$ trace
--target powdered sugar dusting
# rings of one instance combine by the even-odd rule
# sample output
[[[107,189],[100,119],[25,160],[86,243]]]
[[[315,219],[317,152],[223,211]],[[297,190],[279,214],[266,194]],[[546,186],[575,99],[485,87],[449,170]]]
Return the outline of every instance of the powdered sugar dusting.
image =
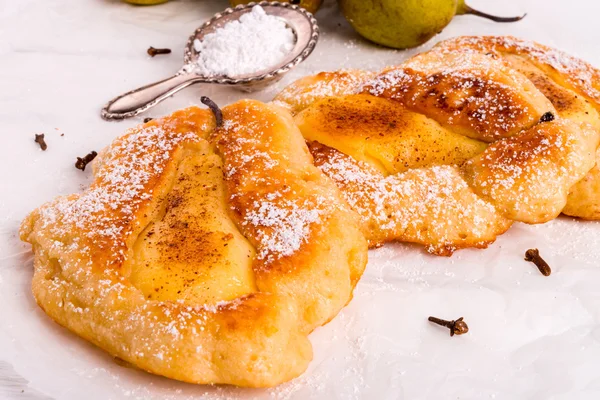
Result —
[[[268,15],[262,7],[257,5],[252,8],[251,12],[242,15],[238,21],[232,21],[203,37],[202,41],[195,39],[194,48],[200,54],[197,63],[196,72],[202,75],[209,76],[219,75],[233,77],[254,73],[271,67],[282,61],[293,48],[296,40],[293,32],[282,20],[274,16]]]
[[[280,126],[276,126],[273,119],[262,115],[256,117],[254,106],[248,106],[237,115],[224,122],[224,135],[219,143],[227,161],[224,173],[230,182],[237,182],[236,193],[232,196],[234,212],[241,214],[240,228],[255,242],[258,260],[269,263],[292,255],[308,241],[313,226],[319,224],[324,215],[330,212],[335,199],[311,190],[300,195],[295,187],[304,187],[305,183],[299,176],[302,172],[296,170],[287,157],[283,156],[278,142],[274,142],[270,129],[285,129]]]
[[[559,50],[538,44],[534,42],[508,36],[474,37],[466,36],[444,41],[432,50],[448,53],[461,49],[461,51],[468,51],[469,49],[480,52],[514,53],[524,55],[530,58],[545,71],[552,74],[553,69],[561,74],[561,78],[596,102],[596,108],[600,108],[600,71],[585,61]]]
[[[131,224],[140,206],[152,198],[152,182],[158,178],[164,169],[172,153],[180,143],[199,140],[198,134],[192,132],[180,134],[169,131],[169,127],[162,128],[155,125],[151,125],[131,131],[115,143],[103,154],[100,167],[96,173],[96,180],[89,189],[80,195],[75,195],[59,198],[41,208],[40,215],[41,229],[37,233],[55,238],[56,247],[67,245],[71,240],[60,240],[70,235],[74,228],[83,233],[88,241],[85,249],[92,245],[118,253],[122,262],[124,255],[124,241],[132,229]],[[74,246],[82,248],[78,238],[73,238]]]
[[[373,244],[393,238],[400,240],[427,244],[429,251],[442,254],[452,251],[463,243],[470,243],[476,246],[483,246],[508,227],[507,222],[498,214],[493,206],[476,196],[468,187],[455,166],[434,166],[385,177],[369,165],[337,151],[313,142],[310,147],[318,167],[341,187],[342,193],[353,209],[358,212],[368,229]]]
[[[308,240],[311,224],[318,222],[323,212],[318,205],[310,204],[282,198],[281,194],[275,193],[273,201],[266,201],[254,202],[250,211],[246,214],[242,225],[250,225],[258,231],[258,240],[261,244],[258,258],[270,261],[286,256],[290,256],[296,251]]]
[[[290,108],[293,114],[296,114],[316,100],[327,97],[344,95],[358,92],[365,81],[373,75],[371,72],[358,70],[341,70],[333,72],[322,72],[314,76],[305,77],[289,85],[275,97],[274,102],[285,107]]]
[[[532,126],[545,111],[553,110],[552,106],[524,77],[492,57],[472,52],[459,52],[440,55],[435,52],[429,52],[415,57],[400,65],[384,71],[378,76],[364,85],[364,91],[373,95],[397,100],[410,109],[423,113],[443,124],[476,139],[491,141],[516,134],[521,130]]]
[[[531,223],[545,222],[558,216],[566,203],[568,190],[586,174],[595,165],[595,154],[593,150],[597,147],[600,133],[584,125],[579,125],[567,120],[558,119],[552,122],[544,122],[517,136],[498,141],[490,146],[482,155],[467,162],[464,167],[468,183],[480,195],[491,200],[510,219]]]

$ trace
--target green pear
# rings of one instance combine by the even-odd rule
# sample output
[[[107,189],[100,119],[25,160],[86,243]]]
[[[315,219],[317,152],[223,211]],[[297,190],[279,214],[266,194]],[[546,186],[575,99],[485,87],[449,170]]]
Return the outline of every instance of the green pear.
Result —
[[[455,15],[470,14],[490,19],[497,22],[512,22],[520,20],[525,16],[505,18],[491,15],[473,9],[465,4],[465,0],[337,0],[345,17],[358,33],[367,39],[381,45],[399,49],[415,47],[422,44],[441,31],[447,26]]]

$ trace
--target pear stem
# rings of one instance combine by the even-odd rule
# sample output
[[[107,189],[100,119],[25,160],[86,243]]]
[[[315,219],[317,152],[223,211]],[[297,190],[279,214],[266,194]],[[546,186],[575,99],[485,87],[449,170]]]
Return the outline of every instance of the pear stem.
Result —
[[[478,10],[472,8],[465,4],[461,14],[469,14],[474,15],[488,19],[489,19],[495,22],[505,23],[510,22],[515,22],[519,21],[525,17],[528,14],[526,13],[521,16],[513,17],[501,17],[482,12]]]

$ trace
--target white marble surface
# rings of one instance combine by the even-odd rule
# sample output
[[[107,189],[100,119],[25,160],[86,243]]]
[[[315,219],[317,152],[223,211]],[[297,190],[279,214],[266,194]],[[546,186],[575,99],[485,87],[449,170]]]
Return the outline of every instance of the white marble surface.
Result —
[[[180,67],[182,47],[188,35],[208,17],[224,8],[226,1],[174,1],[158,7],[131,7],[115,0],[0,0],[0,249],[0,399],[148,399],[263,398],[495,399],[600,399],[600,224],[561,219],[542,226],[517,225],[487,250],[461,251],[450,259],[427,256],[419,247],[395,245],[372,252],[370,264],[351,304],[334,321],[311,335],[316,357],[305,376],[273,390],[248,390],[191,386],[118,366],[108,356],[54,324],[37,308],[30,293],[31,257],[28,247],[17,240],[16,231],[25,213],[57,195],[81,191],[91,176],[73,168],[75,157],[100,148],[145,116],[119,123],[107,123],[98,118],[101,105],[119,93],[170,75]],[[471,1],[475,6],[507,15],[528,12],[528,17],[518,24],[502,25],[467,16],[457,18],[437,39],[463,34],[512,34],[557,46],[600,66],[600,2],[544,0]],[[324,34],[314,54],[275,88],[251,96],[266,100],[285,83],[305,74],[344,67],[377,68],[402,60],[415,51],[401,52],[374,47],[357,37],[338,12],[332,0],[317,15]],[[222,105],[246,95],[225,87],[196,86],[167,101],[147,114],[155,117],[196,102],[206,94]],[[451,318],[463,315],[472,327],[468,335],[453,338],[425,321],[430,314]],[[529,247],[538,247],[554,268],[552,276],[546,279],[521,257]],[[174,54],[152,59],[144,53],[149,45],[174,48]],[[45,133],[49,149],[42,153],[33,141],[34,133]]]

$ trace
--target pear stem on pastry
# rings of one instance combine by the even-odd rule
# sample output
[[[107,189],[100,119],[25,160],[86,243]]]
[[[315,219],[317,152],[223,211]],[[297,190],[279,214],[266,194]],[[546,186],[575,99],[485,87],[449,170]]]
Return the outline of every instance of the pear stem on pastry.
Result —
[[[503,17],[497,16],[480,11],[472,8],[464,3],[464,1],[461,1],[458,6],[456,14],[461,15],[469,14],[485,18],[493,21],[502,23],[515,22],[519,21],[525,17],[528,14],[526,13],[521,16],[511,17]]]
[[[201,98],[201,102],[207,106],[213,113],[215,117],[216,121],[216,126],[219,127],[223,125],[223,117],[221,109],[219,108],[217,104],[208,97],[206,96],[202,96]]]

